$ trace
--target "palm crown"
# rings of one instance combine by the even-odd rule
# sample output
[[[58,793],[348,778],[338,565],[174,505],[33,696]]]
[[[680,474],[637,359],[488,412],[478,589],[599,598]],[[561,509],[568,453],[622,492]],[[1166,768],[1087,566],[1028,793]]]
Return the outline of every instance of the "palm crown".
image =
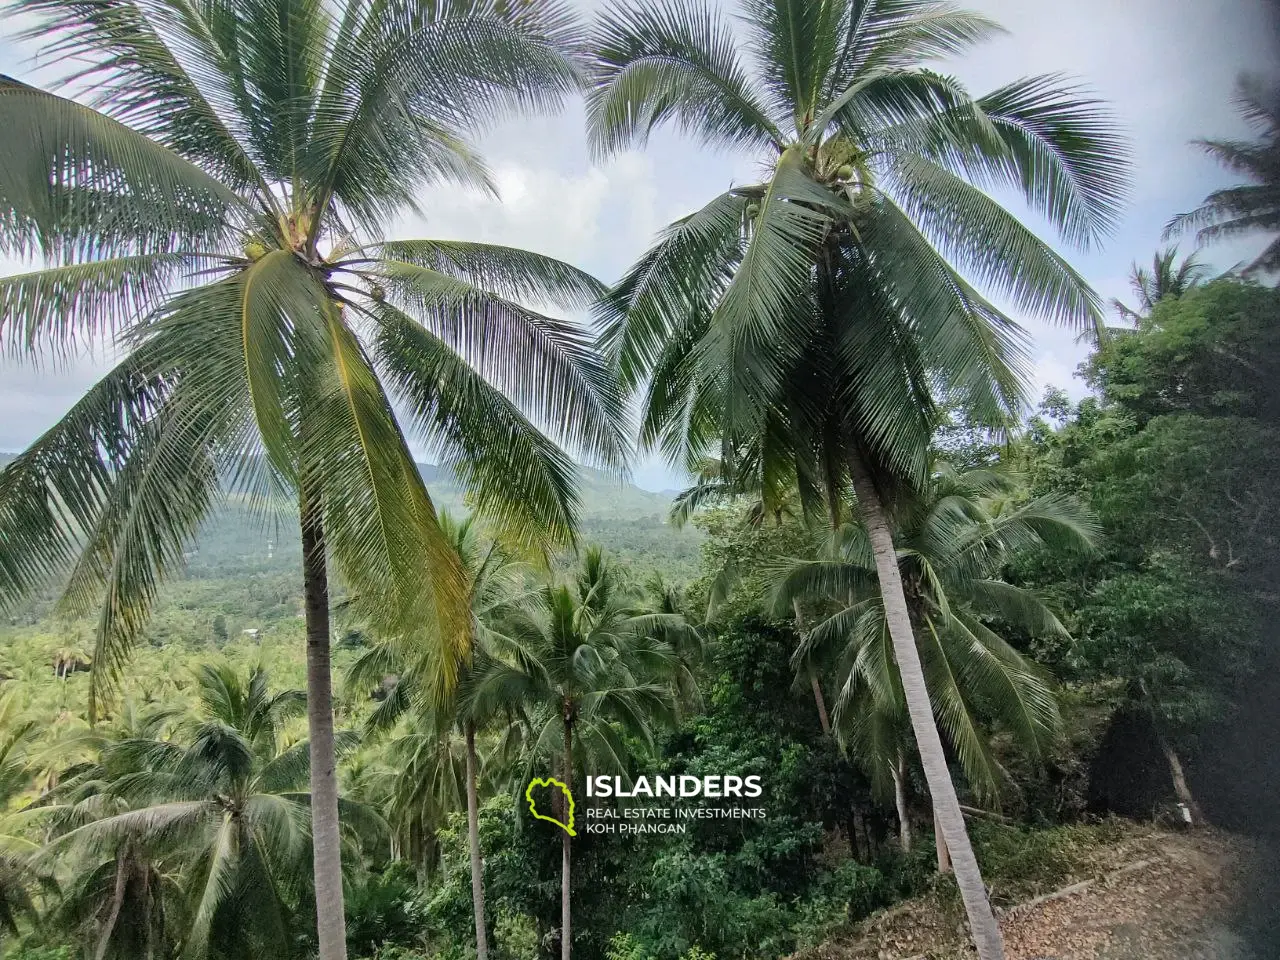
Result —
[[[1229,171],[1244,176],[1248,182],[1219,190],[1210,194],[1199,208],[1173,218],[1166,228],[1166,238],[1194,228],[1201,244],[1251,233],[1273,235],[1280,231],[1280,86],[1250,75],[1239,80],[1235,100],[1238,111],[1259,136],[1253,141],[1210,139],[1196,141],[1197,145]],[[1280,237],[1272,240],[1247,267],[1246,272],[1280,270]]]
[[[712,145],[746,149],[761,159],[765,175],[760,183],[734,187],[671,227],[614,290],[602,311],[606,342],[632,390],[651,378],[644,405],[643,439],[691,467],[718,441],[732,463],[747,443],[762,444],[809,461],[801,479],[812,482],[819,467],[806,450],[835,434],[922,482],[934,391],[943,384],[991,419],[1019,406],[1027,376],[1026,340],[1021,328],[977,291],[974,281],[1025,311],[1086,328],[1101,322],[1099,299],[1065,261],[983,191],[1013,187],[1072,242],[1088,245],[1114,223],[1124,191],[1124,144],[1097,104],[1054,77],[1029,77],[974,99],[957,80],[924,68],[927,61],[960,53],[998,30],[983,16],[920,0],[844,0],[830,3],[748,0],[736,26],[710,8],[679,0],[661,5],[617,5],[607,9],[594,33],[593,85],[588,101],[591,142],[600,153],[643,143],[655,128],[670,124]]]
[[[0,78],[0,117],[9,133],[0,150],[0,251],[44,256],[49,268],[0,280],[0,341],[11,353],[67,352],[83,342],[115,335],[128,355],[0,477],[0,592],[7,598],[70,569],[66,606],[75,613],[100,603],[94,693],[119,670],[157,586],[227,485],[260,501],[274,490],[299,491],[350,587],[379,603],[391,629],[435,623],[446,642],[467,636],[464,587],[391,406],[398,398],[420,439],[450,463],[481,509],[541,539],[570,537],[577,507],[572,461],[539,427],[587,458],[620,464],[619,402],[581,332],[533,307],[583,307],[600,292],[595,280],[564,263],[509,248],[460,242],[383,241],[378,234],[435,182],[494,189],[466,138],[509,110],[551,107],[576,87],[576,68],[563,52],[571,21],[555,6],[464,0],[325,5],[305,0],[216,4],[58,3],[22,0],[12,8],[40,16],[36,34],[61,58],[92,64],[70,80],[89,106]]]
[[[59,836],[43,855],[62,857],[75,847],[100,865],[75,881],[63,909],[92,932],[97,956],[140,956],[167,940],[194,955],[246,956],[254,950],[273,949],[290,955],[294,932],[290,907],[309,874],[308,743],[285,738],[285,723],[301,714],[306,697],[299,691],[271,692],[266,674],[258,668],[242,675],[222,663],[197,670],[198,716],[174,736],[161,738],[155,721],[125,739],[103,738],[100,760],[81,767],[44,800]],[[348,819],[359,823],[358,809],[347,803]]]
[[[1207,274],[1207,268],[1192,255],[1178,260],[1178,251],[1176,246],[1156,252],[1153,256],[1150,270],[1135,263],[1131,267],[1129,282],[1138,305],[1135,310],[1118,299],[1112,299],[1112,305],[1124,320],[1135,322],[1140,321],[1148,315],[1162,299],[1179,297],[1203,282]]]
[[[653,720],[672,717],[675,706],[673,680],[683,666],[678,646],[686,634],[681,616],[671,612],[646,613],[602,552],[595,546],[588,548],[573,583],[547,586],[513,609],[478,660],[462,693],[463,711],[481,717],[508,712],[526,717],[530,741],[523,755],[531,773],[536,761],[561,752],[561,736],[570,736],[575,758],[587,768],[625,771],[627,751],[621,732],[651,744]]]

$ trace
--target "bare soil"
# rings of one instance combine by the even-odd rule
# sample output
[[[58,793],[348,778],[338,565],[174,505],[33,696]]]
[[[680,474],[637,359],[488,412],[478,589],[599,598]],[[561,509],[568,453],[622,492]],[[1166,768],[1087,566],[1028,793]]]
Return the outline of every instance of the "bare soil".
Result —
[[[1099,849],[1053,893],[1000,911],[1008,960],[1252,960],[1243,940],[1232,928],[1232,915],[1254,851],[1245,840],[1207,829],[1190,833],[1145,833]],[[939,887],[939,892],[881,913],[823,945],[798,956],[796,960],[957,960],[974,955],[967,942],[963,913],[954,891]]]

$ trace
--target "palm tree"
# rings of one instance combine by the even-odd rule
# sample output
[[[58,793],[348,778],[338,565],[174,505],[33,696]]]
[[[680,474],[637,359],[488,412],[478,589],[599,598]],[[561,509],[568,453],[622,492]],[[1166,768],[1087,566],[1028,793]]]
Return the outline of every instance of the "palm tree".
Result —
[[[1249,182],[1210,193],[1198,209],[1174,217],[1164,230],[1166,239],[1193,229],[1197,231],[1197,240],[1201,245],[1222,239],[1254,233],[1273,235],[1280,232],[1280,85],[1255,76],[1245,75],[1238,80],[1234,100],[1237,110],[1258,135],[1254,141],[1207,139],[1193,142],[1231,172],[1242,176]],[[1280,270],[1280,238],[1275,238],[1245,269],[1245,273]]]
[[[1192,255],[1177,262],[1178,249],[1174,246],[1154,253],[1150,271],[1134,263],[1131,268],[1129,282],[1138,304],[1137,308],[1132,308],[1117,299],[1112,299],[1112,305],[1124,319],[1135,323],[1149,315],[1157,303],[1166,298],[1177,298],[1199,285],[1207,275],[1207,268]]]
[[[374,646],[354,664],[348,682],[365,690],[385,676],[395,676],[394,685],[367,722],[371,733],[389,729],[405,714],[414,716],[414,730],[394,740],[390,749],[400,771],[392,787],[394,812],[407,815],[408,824],[438,824],[445,814],[459,807],[459,798],[465,795],[478,960],[486,960],[488,952],[479,830],[478,786],[480,766],[476,748],[477,729],[492,718],[461,710],[455,696],[442,705],[431,696],[431,677],[437,668],[431,658],[390,638]],[[524,569],[496,540],[484,540],[474,514],[459,521],[443,510],[439,517],[440,528],[458,558],[466,580],[470,612],[471,654],[491,648],[490,639],[504,614],[521,599]],[[470,658],[457,669],[463,685],[467,683],[472,664]],[[461,726],[461,744],[451,733]]]
[[[539,761],[549,757],[558,762],[557,776],[572,790],[576,769],[624,770],[628,736],[653,749],[653,724],[674,718],[676,696],[673,680],[682,658],[662,636],[678,632],[683,620],[675,613],[644,613],[599,547],[588,547],[573,584],[545,586],[523,608],[513,611],[490,653],[478,655],[473,676],[467,682],[462,696],[464,711],[483,716],[515,711],[527,718],[528,741],[522,775],[513,782],[522,792]],[[571,849],[569,833],[562,833],[561,958],[569,960],[571,953]]]
[[[693,465],[717,447],[727,461],[745,444],[756,443],[793,464],[804,497],[824,496],[837,526],[841,491],[851,484],[872,546],[911,721],[980,955],[995,960],[1004,949],[973,855],[932,715],[897,562],[887,501],[897,489],[924,486],[937,396],[972,410],[979,423],[1005,424],[1025,403],[1028,368],[1025,332],[979,293],[969,278],[1025,311],[1084,329],[1102,324],[1099,298],[1066,262],[979,187],[1016,188],[1068,241],[1084,246],[1106,233],[1116,220],[1127,174],[1125,146],[1099,104],[1052,77],[1027,77],[975,99],[956,80],[925,68],[930,60],[957,55],[998,30],[989,19],[931,0],[744,0],[740,36],[719,11],[693,0],[610,6],[595,25],[588,113],[590,139],[598,154],[644,143],[655,127],[671,124],[711,145],[749,150],[763,162],[762,182],[734,187],[671,226],[616,287],[601,309],[605,340],[628,390],[647,382],[640,439],[682,465]]]
[[[278,494],[296,502],[302,538],[317,912],[321,960],[345,956],[330,671],[329,579],[331,559],[348,588],[369,600],[388,636],[421,631],[440,646],[438,687],[445,696],[468,638],[465,586],[392,408],[395,397],[424,444],[450,465],[481,511],[539,537],[564,539],[575,523],[577,504],[573,462],[539,427],[586,458],[616,467],[625,454],[617,427],[622,411],[606,370],[579,329],[525,306],[581,307],[601,292],[596,281],[564,263],[523,251],[475,243],[381,240],[382,228],[417,207],[417,191],[439,182],[494,191],[467,138],[512,110],[551,109],[577,88],[577,69],[563,52],[576,32],[559,6],[482,0],[391,0],[385,3],[235,0],[210,7],[180,2],[16,0],[9,8],[38,19],[31,33],[58,62],[76,65],[67,82],[83,103],[0,77],[0,252],[42,256],[46,269],[0,279],[0,344],[15,355],[66,354],[84,344],[114,340],[126,357],[0,475],[0,597],[4,603],[65,575],[64,610],[97,613],[90,712],[97,714],[140,634],[159,586],[228,486],[259,504]]]
[[[982,803],[997,804],[1003,773],[989,746],[984,723],[992,721],[1008,731],[1029,755],[1037,759],[1059,724],[1057,702],[1045,674],[997,633],[992,623],[1005,623],[1029,637],[1067,636],[1058,618],[1032,593],[1000,579],[1006,564],[1031,550],[1045,548],[1080,553],[1092,551],[1097,525],[1075,501],[1052,494],[1019,503],[1017,481],[1008,474],[982,469],[959,472],[939,463],[926,490],[897,530],[898,560],[933,707],[969,785]],[[793,563],[779,578],[774,599],[776,611],[789,611],[799,599],[821,602],[834,612],[806,635],[794,658],[798,667],[815,657],[839,661],[839,692],[834,712],[838,734],[869,767],[873,785],[886,795],[891,782],[904,850],[911,845],[905,788],[909,723],[901,676],[893,657],[883,601],[876,588],[876,566],[865,528],[851,523],[837,532],[829,557]],[[937,830],[940,868],[945,868],[948,850]]]
[[[307,698],[302,691],[270,692],[266,673],[257,667],[243,677],[226,664],[206,664],[196,671],[197,716],[189,725],[189,735],[167,739],[133,738],[105,742],[100,761],[80,769],[49,796],[50,815],[62,834],[45,847],[41,858],[91,865],[78,873],[61,909],[66,917],[79,919],[94,942],[94,958],[151,956],[167,940],[190,955],[246,958],[270,952],[289,957],[298,949],[292,910],[304,897],[309,841],[310,798],[305,791],[310,755],[308,742],[287,743],[284,725],[304,712]],[[348,828],[371,821],[372,815],[344,802]],[[339,739],[354,744],[350,734]]]

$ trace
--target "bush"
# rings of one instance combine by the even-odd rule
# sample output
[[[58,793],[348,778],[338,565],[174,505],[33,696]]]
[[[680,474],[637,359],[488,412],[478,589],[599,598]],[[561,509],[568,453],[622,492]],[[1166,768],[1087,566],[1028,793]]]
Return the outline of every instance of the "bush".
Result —
[[[1035,830],[987,822],[971,823],[971,837],[986,880],[999,899],[1014,902],[1056,889],[1074,873],[1088,863],[1090,853],[1103,844],[1113,843],[1124,835],[1124,826],[1118,821],[1107,821],[1098,825],[1077,825]]]

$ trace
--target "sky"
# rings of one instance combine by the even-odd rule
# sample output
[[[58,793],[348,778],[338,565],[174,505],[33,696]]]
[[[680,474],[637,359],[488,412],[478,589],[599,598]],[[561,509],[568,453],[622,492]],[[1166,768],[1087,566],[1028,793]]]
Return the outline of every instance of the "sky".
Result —
[[[997,19],[1009,33],[942,68],[956,74],[976,95],[1028,74],[1065,73],[1110,103],[1132,144],[1133,188],[1121,223],[1102,247],[1085,253],[1058,246],[1104,298],[1128,298],[1127,278],[1132,261],[1148,262],[1161,241],[1161,229],[1173,214],[1194,208],[1209,191],[1230,184],[1231,178],[1188,143],[1196,137],[1242,137],[1248,132],[1231,108],[1232,85],[1240,71],[1267,71],[1280,60],[1277,33],[1262,0],[970,0],[965,5]],[[508,122],[479,142],[500,186],[500,202],[452,189],[427,191],[420,204],[426,215],[396,224],[392,235],[475,240],[520,246],[565,259],[607,281],[616,280],[650,243],[663,224],[694,210],[733,183],[749,182],[757,166],[753,157],[706,150],[676,135],[658,134],[645,151],[622,154],[603,164],[593,164],[587,155],[581,103],[574,102],[558,115]],[[34,365],[0,359],[0,451],[19,450],[52,424],[107,367],[110,352],[100,347],[68,363]],[[1061,386],[1077,397],[1084,391],[1072,374],[1085,352],[1073,333],[1018,316],[1035,336],[1037,387]],[[0,72],[33,83],[49,82],[32,49],[14,39],[19,26],[11,17],[0,24]],[[637,464],[631,480],[648,490],[679,488],[684,479],[653,458]],[[1249,257],[1261,244],[1248,240],[1202,251],[1201,258],[1222,271]],[[1053,233],[1013,197],[998,196],[1051,242]],[[0,257],[0,274],[22,268]]]

